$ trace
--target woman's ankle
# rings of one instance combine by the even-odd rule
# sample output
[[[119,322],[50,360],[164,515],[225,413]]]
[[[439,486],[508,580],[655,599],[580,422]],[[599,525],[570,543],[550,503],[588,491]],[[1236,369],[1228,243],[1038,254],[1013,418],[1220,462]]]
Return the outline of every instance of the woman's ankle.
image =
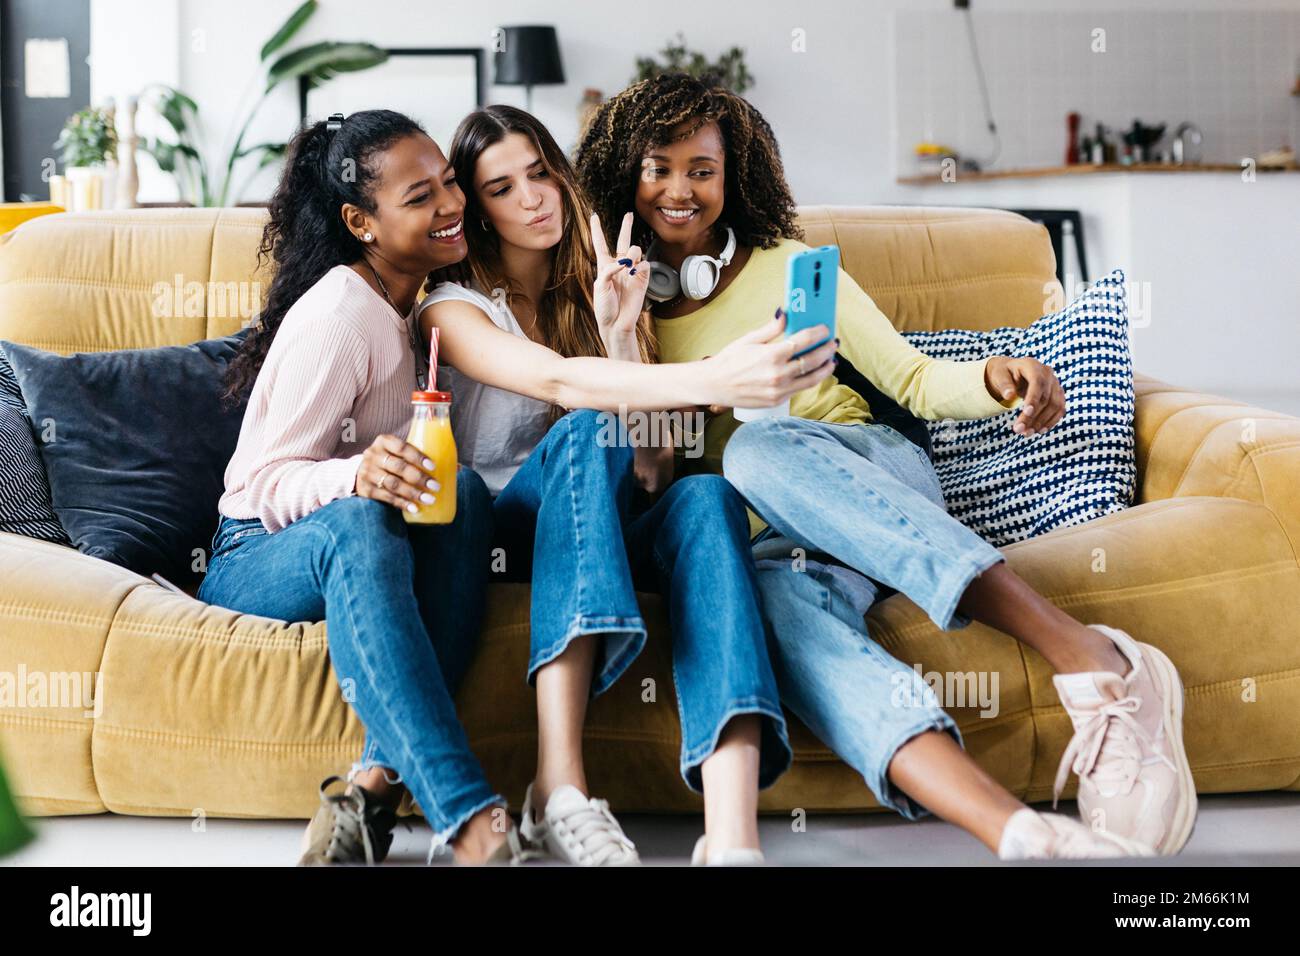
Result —
[[[389,771],[382,767],[375,766],[359,771],[349,780],[349,786],[361,786],[386,806],[395,811],[400,805],[405,791],[404,784],[390,782],[388,775]]]
[[[1050,662],[1058,674],[1106,671],[1125,676],[1131,668],[1131,664],[1116,644],[1104,634],[1094,629],[1080,625],[1073,636]]]
[[[461,828],[457,835],[451,842],[455,863],[462,865],[481,865],[506,841],[509,828],[513,823],[504,807],[488,807],[473,816]]]

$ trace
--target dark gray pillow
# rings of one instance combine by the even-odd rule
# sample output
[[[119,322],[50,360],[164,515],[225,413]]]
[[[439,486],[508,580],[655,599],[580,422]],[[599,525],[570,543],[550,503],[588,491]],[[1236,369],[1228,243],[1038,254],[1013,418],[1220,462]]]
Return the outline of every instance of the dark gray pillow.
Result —
[[[52,508],[48,483],[20,389],[4,351],[0,349],[0,531],[66,544],[71,543]]]
[[[237,442],[244,407],[226,408],[220,403],[221,376],[248,330],[235,335],[181,346],[62,356],[10,342],[0,342],[12,365],[27,408],[48,477],[54,513],[79,551],[147,575],[156,572],[179,584],[193,583],[200,575],[193,567],[195,549],[206,553],[218,521],[217,502],[223,491],[223,473]]]

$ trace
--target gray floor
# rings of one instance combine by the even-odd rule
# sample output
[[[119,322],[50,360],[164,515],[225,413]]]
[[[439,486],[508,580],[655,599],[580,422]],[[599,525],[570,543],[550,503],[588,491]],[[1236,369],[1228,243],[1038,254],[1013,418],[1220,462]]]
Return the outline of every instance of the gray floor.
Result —
[[[193,820],[100,815],[36,820],[38,839],[20,853],[5,860],[4,865],[282,865],[294,863],[304,824],[298,821],[209,820],[200,828]],[[770,865],[998,865],[998,861],[971,837],[957,828],[933,819],[910,823],[892,815],[811,815],[804,832],[793,832],[790,822],[780,817],[764,817],[760,824],[764,850]],[[1300,793],[1269,793],[1201,796],[1198,825],[1183,855],[1154,865],[1300,865]],[[696,816],[625,815],[621,821],[647,864],[678,865],[686,863],[703,821]],[[410,832],[399,826],[391,862],[423,863],[431,832],[420,822]],[[1073,803],[1062,803],[1060,811],[1075,814]]]

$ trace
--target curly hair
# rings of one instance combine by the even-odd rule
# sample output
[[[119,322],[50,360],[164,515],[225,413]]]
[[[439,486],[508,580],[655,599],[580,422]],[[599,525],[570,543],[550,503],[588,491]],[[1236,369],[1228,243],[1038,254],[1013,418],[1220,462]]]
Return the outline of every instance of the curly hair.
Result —
[[[684,73],[667,73],[633,84],[601,105],[591,120],[575,155],[581,183],[606,230],[616,230],[627,210],[635,210],[635,197],[644,156],[652,149],[689,137],[704,125],[716,121],[721,131],[725,154],[725,198],[721,221],[732,227],[741,246],[770,248],[781,238],[803,239],[803,234],[796,222],[796,205],[785,177],[776,139],[768,122],[750,102],[719,85],[713,77],[697,78]],[[633,240],[645,249],[654,237],[650,225],[636,215]]]

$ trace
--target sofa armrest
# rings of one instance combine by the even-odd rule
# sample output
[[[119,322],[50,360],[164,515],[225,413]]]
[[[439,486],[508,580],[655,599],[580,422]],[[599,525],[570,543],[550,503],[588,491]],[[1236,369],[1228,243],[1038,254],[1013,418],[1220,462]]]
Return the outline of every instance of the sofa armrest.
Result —
[[[1186,496],[1234,497],[1262,504],[1276,516],[1296,551],[1300,554],[1300,418],[1212,395],[1189,391],[1137,374],[1135,428],[1138,475],[1137,503]]]

